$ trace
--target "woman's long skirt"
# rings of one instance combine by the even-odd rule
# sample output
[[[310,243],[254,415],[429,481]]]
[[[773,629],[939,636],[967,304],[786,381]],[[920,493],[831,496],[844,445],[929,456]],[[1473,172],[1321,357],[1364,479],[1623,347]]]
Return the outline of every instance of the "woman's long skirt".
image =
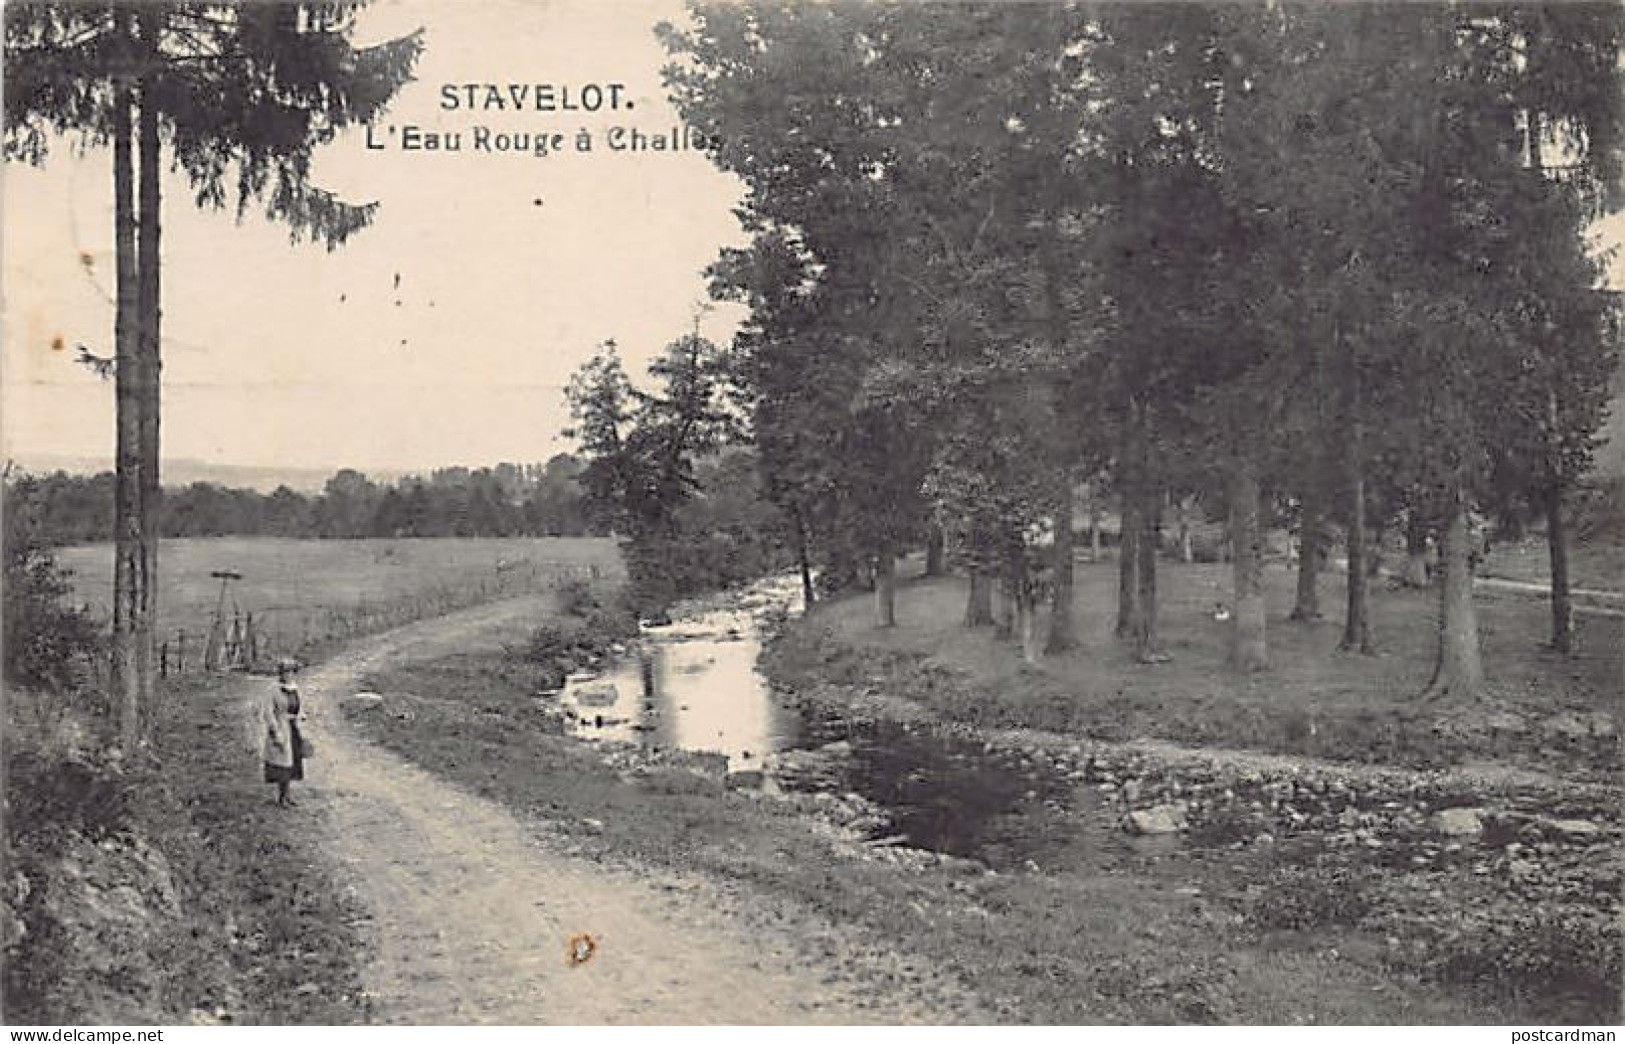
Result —
[[[293,759],[293,764],[289,766],[275,765],[268,762],[264,763],[264,778],[267,783],[282,783],[303,780],[303,768],[302,737],[297,724],[290,722],[290,736]]]

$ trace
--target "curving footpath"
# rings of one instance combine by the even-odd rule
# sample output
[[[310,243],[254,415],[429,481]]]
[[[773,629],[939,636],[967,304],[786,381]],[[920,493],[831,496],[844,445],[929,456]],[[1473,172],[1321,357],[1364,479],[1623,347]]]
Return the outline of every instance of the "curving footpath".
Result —
[[[375,1020],[392,1023],[559,1024],[681,1024],[930,1023],[953,1017],[920,994],[883,996],[805,958],[789,928],[769,932],[731,917],[708,882],[675,875],[612,869],[550,850],[546,837],[495,803],[471,795],[350,734],[338,706],[368,669],[467,649],[486,635],[538,613],[544,600],[532,597],[483,606],[368,638],[303,675],[317,755],[300,799],[371,915],[374,955],[364,977]],[[573,967],[567,959],[568,939],[578,933],[592,933],[601,946],[591,961]]]

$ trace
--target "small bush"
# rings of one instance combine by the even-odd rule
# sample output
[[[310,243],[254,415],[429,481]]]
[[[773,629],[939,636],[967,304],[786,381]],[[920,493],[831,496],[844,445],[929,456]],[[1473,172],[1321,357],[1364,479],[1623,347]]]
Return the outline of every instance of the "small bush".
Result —
[[[585,617],[589,612],[603,607],[601,601],[592,584],[583,578],[573,577],[561,583],[558,588],[561,609],[566,614],[578,617]]]
[[[542,668],[541,685],[545,688],[557,688],[572,670],[591,664],[611,654],[615,645],[632,641],[639,634],[637,619],[625,609],[593,608],[580,618],[567,617],[545,622],[533,631],[523,659]]]
[[[60,568],[26,511],[14,509],[7,512],[4,537],[3,620],[4,677],[13,685],[62,692],[80,687],[85,679],[88,662],[101,646],[99,627],[86,611],[65,606],[63,600],[70,590],[69,573]]]

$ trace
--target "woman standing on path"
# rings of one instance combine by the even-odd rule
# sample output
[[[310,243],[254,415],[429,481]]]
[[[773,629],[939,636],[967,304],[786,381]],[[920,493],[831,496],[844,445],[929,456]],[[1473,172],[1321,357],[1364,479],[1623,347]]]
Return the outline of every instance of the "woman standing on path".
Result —
[[[279,664],[277,683],[261,703],[261,741],[265,781],[277,785],[277,803],[282,806],[294,805],[289,796],[289,783],[303,779],[303,765],[305,754],[305,741],[299,729],[301,710],[299,692],[292,680],[293,665],[286,660]]]

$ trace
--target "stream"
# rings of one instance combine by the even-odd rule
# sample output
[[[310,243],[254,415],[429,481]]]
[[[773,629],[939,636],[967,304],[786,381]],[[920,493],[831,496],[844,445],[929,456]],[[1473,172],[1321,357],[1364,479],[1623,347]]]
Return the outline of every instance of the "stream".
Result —
[[[858,795],[886,812],[886,834],[911,847],[998,863],[1028,859],[1064,840],[1045,830],[1041,838],[1029,830],[1033,812],[1093,802],[1093,794],[1052,773],[1040,772],[1011,755],[887,721],[848,721],[792,704],[773,691],[757,665],[771,618],[803,611],[799,580],[791,577],[763,580],[730,599],[729,607],[707,609],[663,626],[644,626],[640,642],[600,673],[572,675],[560,696],[579,739],[675,749],[725,758],[728,776],[771,788]]]

